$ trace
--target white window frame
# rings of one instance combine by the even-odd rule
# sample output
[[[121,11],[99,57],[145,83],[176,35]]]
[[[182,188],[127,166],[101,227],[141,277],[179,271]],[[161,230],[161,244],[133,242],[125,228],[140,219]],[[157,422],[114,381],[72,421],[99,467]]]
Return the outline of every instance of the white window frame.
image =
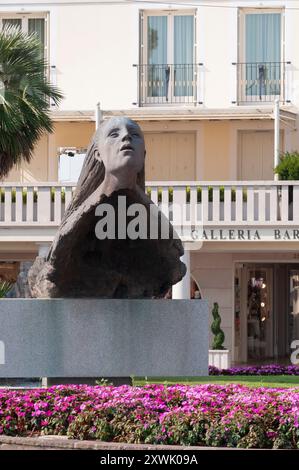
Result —
[[[239,8],[238,15],[238,63],[245,63],[246,55],[246,36],[245,19],[247,14],[264,14],[275,13],[281,15],[281,63],[285,62],[285,10],[284,8]],[[239,72],[237,77],[238,97],[238,102],[242,102],[245,104],[250,104],[250,102],[246,102],[246,94],[245,87],[242,83],[241,78],[241,72],[239,68]],[[256,103],[268,105],[270,101],[274,101],[277,95],[270,95],[268,100],[261,102],[257,96],[252,100],[252,104],[256,106]],[[285,68],[281,67],[281,75],[280,80],[282,85],[280,99],[284,102],[284,96],[285,92],[283,88],[284,83],[283,76]]]
[[[148,34],[147,27],[148,23],[147,18],[150,16],[167,16],[167,64],[174,64],[174,44],[173,40],[174,34],[174,16],[193,16],[194,26],[193,64],[195,65],[197,56],[197,9],[182,9],[184,10],[176,9],[177,10],[170,9],[168,10],[145,10],[141,11],[140,45],[140,60],[141,66],[148,65],[148,59],[147,54],[148,50],[147,39]],[[168,93],[169,104],[171,103],[174,96],[173,83],[174,83],[173,70],[171,66]],[[143,84],[142,95],[146,100],[146,104],[155,104],[155,98],[148,97],[146,94],[145,80],[143,80]],[[180,102],[190,102],[190,97],[180,97]],[[199,73],[195,66],[195,73]],[[195,98],[194,105],[197,101]],[[144,105],[145,103],[140,103]],[[197,96],[197,89],[196,94]]]
[[[22,27],[21,28],[23,32],[28,33],[28,27],[29,19],[45,19],[45,27],[44,50],[44,58],[48,61],[50,56],[49,55],[49,14],[46,12],[34,12],[26,13],[8,12],[2,13],[1,11],[0,16],[0,30],[2,30],[3,23],[2,19],[21,19],[22,23]]]

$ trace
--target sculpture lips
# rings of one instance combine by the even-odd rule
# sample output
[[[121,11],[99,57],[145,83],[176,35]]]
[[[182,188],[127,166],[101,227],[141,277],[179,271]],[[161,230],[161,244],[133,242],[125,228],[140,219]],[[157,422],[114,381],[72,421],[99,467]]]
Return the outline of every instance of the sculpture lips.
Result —
[[[132,146],[130,144],[126,144],[124,145],[120,148],[121,152],[123,150],[134,150]]]

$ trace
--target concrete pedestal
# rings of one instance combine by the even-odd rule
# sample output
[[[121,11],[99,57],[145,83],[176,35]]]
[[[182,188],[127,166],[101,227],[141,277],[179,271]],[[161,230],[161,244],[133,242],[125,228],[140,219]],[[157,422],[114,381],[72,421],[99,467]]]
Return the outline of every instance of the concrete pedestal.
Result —
[[[206,302],[201,300],[123,300],[89,299],[5,299],[0,301],[0,341],[2,345],[2,359],[0,363],[0,378],[35,377],[99,377],[162,376],[193,376],[208,375],[208,307]]]

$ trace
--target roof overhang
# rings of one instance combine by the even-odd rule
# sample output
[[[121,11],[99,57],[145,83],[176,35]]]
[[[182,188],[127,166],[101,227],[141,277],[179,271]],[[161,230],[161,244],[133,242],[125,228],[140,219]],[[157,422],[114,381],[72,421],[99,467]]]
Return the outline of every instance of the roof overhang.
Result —
[[[54,122],[95,122],[95,112],[93,111],[73,111],[55,110],[51,110],[50,114],[51,118]]]
[[[105,120],[115,116],[126,116],[139,122],[146,121],[180,121],[184,120],[191,121],[212,121],[235,120],[273,120],[274,116],[273,107],[238,107],[215,109],[206,109],[195,107],[190,108],[184,107],[143,107],[120,110],[101,110],[102,118]],[[82,111],[76,111],[52,110],[50,114],[53,122],[95,122],[95,112],[90,110]],[[280,116],[281,120],[289,123],[295,125],[298,112],[296,108],[288,106],[282,106],[280,109]]]
[[[149,107],[143,107],[134,109],[102,111],[102,116],[104,120],[114,116],[127,116],[132,119],[139,121],[178,121],[182,120],[195,121],[204,120],[211,121],[234,120],[273,120],[274,116],[273,107],[267,107],[240,107],[217,109],[204,109],[195,107],[189,108],[173,108],[169,107],[165,108]],[[297,110],[289,107],[280,107],[280,117],[286,120],[296,122]]]

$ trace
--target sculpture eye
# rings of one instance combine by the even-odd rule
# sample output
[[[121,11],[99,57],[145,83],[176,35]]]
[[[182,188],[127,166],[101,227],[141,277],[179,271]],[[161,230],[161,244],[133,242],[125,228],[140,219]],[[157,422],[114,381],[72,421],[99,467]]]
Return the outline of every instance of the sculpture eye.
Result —
[[[110,137],[118,137],[119,133],[118,135],[118,132],[114,131],[110,133],[109,136]]]

